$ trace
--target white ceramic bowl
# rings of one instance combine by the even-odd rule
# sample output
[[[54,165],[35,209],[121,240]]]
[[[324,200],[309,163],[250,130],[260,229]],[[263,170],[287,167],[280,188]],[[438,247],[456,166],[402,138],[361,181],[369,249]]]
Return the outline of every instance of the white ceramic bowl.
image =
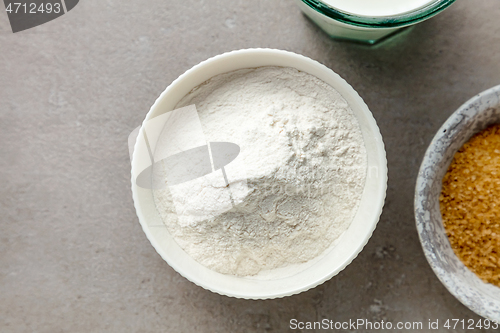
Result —
[[[205,267],[193,259],[177,244],[164,226],[153,200],[152,191],[137,186],[134,180],[138,173],[150,163],[146,147],[136,142],[132,160],[132,189],[134,202],[138,217],[144,231],[151,243],[164,260],[184,277],[202,287],[217,293],[240,298],[259,299],[282,297],[298,293],[317,286],[340,272],[357,256],[372,235],[380,216],[385,199],[387,179],[387,163],[382,138],[373,116],[366,105],[353,88],[338,75],[323,65],[306,57],[289,52],[269,49],[248,49],[226,53],[207,60],[193,67],[173,82],[159,97],[149,111],[138,135],[143,135],[145,124],[150,119],[173,110],[178,101],[195,87],[216,75],[244,68],[252,68],[266,66],[292,67],[316,76],[336,89],[349,104],[358,119],[365,143],[368,157],[368,167],[366,183],[358,211],[348,230],[321,256],[304,264],[250,277],[239,277],[221,274]]]
[[[439,198],[442,187],[442,180],[457,151],[474,135],[492,124],[500,122],[500,86],[496,86],[474,97],[461,106],[456,112],[452,114],[436,134],[426,152],[418,175],[415,193],[415,210],[416,224],[420,239],[426,258],[437,276],[449,291],[461,302],[479,315],[494,321],[500,322],[500,288],[485,283],[467,268],[454,253],[452,249],[444,229],[439,204]]]

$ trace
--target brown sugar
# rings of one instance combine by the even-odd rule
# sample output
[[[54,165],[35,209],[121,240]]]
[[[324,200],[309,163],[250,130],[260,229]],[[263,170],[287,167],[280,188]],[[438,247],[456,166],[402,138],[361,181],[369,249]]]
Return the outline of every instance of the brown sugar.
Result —
[[[468,268],[485,281],[500,286],[500,124],[496,124],[473,136],[456,154],[443,180],[440,202],[440,208],[445,229],[454,252]]]

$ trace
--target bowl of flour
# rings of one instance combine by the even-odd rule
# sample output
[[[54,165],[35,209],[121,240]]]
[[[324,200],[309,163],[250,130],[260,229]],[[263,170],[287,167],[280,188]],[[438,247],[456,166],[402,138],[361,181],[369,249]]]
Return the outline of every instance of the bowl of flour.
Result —
[[[374,118],[363,101],[350,85],[328,68],[310,59],[290,52],[267,49],[250,49],[230,52],[207,60],[189,70],[172,83],[155,102],[143,123],[134,150],[132,161],[132,189],[135,207],[144,232],[154,247],[166,262],[187,279],[209,290],[228,296],[255,299],[276,298],[295,294],[312,288],[336,275],[354,259],[367,242],[376,226],[384,203],[387,180],[387,163],[382,139]]]

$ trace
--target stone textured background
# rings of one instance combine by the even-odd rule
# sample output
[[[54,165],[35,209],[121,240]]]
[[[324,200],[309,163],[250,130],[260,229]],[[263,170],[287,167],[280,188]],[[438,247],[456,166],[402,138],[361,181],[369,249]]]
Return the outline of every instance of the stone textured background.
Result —
[[[442,286],[427,264],[419,244],[413,216],[413,191],[418,168],[425,150],[438,128],[459,105],[483,90],[500,83],[500,7],[497,0],[459,1],[436,17],[374,47],[331,40],[302,15],[290,0],[138,1],[84,0],[68,14],[41,26],[13,35],[4,12],[0,12],[0,305],[0,332],[288,332],[290,318],[311,321],[328,318],[340,321],[359,318],[395,321],[418,321],[479,318],[460,303]],[[313,290],[285,299],[254,301],[233,299],[208,292],[181,277],[160,258],[142,232],[133,207],[130,189],[130,168],[127,143],[128,134],[139,125],[157,96],[179,75],[199,62],[222,52],[249,47],[269,47],[293,51],[320,61],[345,78],[362,95],[379,124],[386,145],[389,167],[388,197],[381,220],[371,240],[356,260],[337,276]]]

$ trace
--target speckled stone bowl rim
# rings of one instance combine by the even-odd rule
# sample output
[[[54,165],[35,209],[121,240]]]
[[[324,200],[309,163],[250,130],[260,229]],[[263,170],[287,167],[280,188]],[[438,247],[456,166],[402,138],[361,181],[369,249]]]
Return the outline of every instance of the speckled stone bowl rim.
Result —
[[[428,262],[437,277],[452,295],[471,310],[483,317],[500,323],[500,299],[491,295],[500,295],[500,289],[479,279],[476,275],[466,268],[454,253],[450,261],[455,261],[452,265],[458,266],[459,273],[465,274],[462,279],[442,265],[442,260],[448,255],[436,250],[438,246],[443,246],[432,242],[439,242],[436,238],[446,239],[447,245],[452,252],[451,246],[443,228],[436,230],[428,227],[431,217],[431,211],[425,207],[430,195],[422,196],[425,191],[429,191],[439,172],[433,166],[442,161],[445,155],[451,153],[455,154],[457,150],[475,134],[493,123],[499,122],[500,104],[500,84],[484,91],[473,97],[458,108],[447,120],[437,132],[426,151],[420,167],[416,183],[414,205],[416,226],[423,251]],[[491,120],[478,124],[481,125],[465,138],[462,138],[463,143],[451,150],[450,145],[453,141],[452,137],[458,137],[462,131],[468,131],[476,119],[481,116]],[[439,221],[432,220],[442,225],[442,221],[439,213]],[[440,234],[431,234],[430,230]],[[446,170],[451,162],[447,163]],[[491,293],[484,292],[489,289]]]

